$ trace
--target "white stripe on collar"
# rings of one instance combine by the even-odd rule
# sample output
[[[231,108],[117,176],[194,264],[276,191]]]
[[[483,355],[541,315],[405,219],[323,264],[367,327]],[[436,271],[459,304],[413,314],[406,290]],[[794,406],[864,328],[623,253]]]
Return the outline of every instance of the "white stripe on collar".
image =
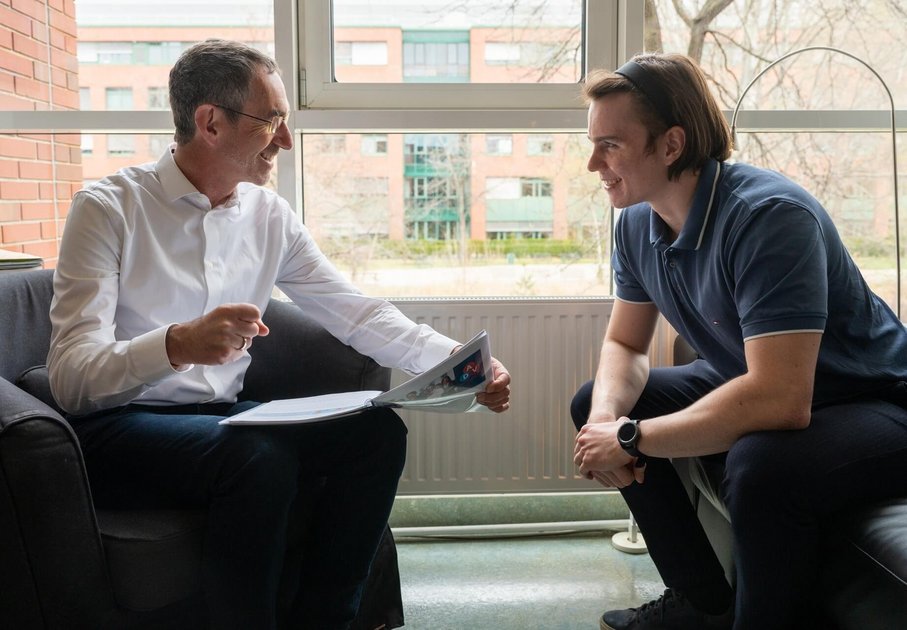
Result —
[[[705,215],[703,221],[698,241],[696,245],[695,250],[699,249],[703,240],[709,217],[711,212],[721,168],[722,162],[717,162],[716,167],[716,171],[713,182],[710,197]]]

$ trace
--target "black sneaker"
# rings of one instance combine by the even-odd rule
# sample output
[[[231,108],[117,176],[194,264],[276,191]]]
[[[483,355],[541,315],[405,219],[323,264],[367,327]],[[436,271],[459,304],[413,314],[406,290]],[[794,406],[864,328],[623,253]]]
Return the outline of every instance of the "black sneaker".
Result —
[[[729,630],[733,624],[733,605],[723,615],[708,615],[698,610],[678,591],[668,588],[662,596],[637,608],[608,611],[603,614],[600,620],[600,630]]]

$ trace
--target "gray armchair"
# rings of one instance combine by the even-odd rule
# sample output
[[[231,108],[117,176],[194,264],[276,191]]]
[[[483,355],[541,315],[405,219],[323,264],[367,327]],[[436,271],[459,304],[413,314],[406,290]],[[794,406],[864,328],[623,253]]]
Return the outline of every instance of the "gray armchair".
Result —
[[[869,506],[828,523],[823,540],[822,590],[823,596],[822,606],[830,627],[842,630],[893,630],[907,627],[907,496]],[[699,518],[732,584],[734,580],[733,542],[729,514],[722,501],[719,488],[724,474],[724,466],[699,458],[683,458],[672,461],[691,496]],[[693,349],[679,336],[674,347],[674,363],[680,365],[697,359]]]
[[[0,627],[17,629],[204,628],[206,615],[200,592],[200,562],[205,512],[150,508],[111,510],[95,508],[78,441],[50,395],[44,364],[50,339],[49,307],[52,295],[52,270],[0,273],[0,568]],[[293,305],[272,300],[263,318],[273,334],[256,340],[250,351],[253,359],[244,384],[243,398],[259,401],[356,389],[387,389],[390,372],[342,344]],[[354,629],[398,628],[403,622],[395,546],[388,528],[374,562]],[[293,578],[300,568],[287,562],[280,599],[287,606],[293,595]],[[297,509],[292,518],[303,523],[306,515]],[[317,484],[306,492],[319,493]]]

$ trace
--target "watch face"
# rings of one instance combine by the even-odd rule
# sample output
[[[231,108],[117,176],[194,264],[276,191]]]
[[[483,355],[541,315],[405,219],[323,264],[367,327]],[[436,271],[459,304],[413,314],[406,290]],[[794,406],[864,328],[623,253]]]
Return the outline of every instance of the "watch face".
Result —
[[[636,423],[630,422],[624,422],[618,429],[617,437],[620,442],[625,445],[634,445],[638,434],[638,427]]]

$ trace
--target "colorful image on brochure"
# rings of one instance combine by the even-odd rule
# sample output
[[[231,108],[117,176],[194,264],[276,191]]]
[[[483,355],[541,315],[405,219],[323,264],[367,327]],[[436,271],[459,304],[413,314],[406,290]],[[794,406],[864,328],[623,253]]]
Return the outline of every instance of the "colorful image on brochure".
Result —
[[[480,384],[486,380],[481,350],[478,350],[436,379],[430,382],[419,390],[413,390],[407,393],[406,399],[411,401],[418,400],[424,400],[452,395]]]

